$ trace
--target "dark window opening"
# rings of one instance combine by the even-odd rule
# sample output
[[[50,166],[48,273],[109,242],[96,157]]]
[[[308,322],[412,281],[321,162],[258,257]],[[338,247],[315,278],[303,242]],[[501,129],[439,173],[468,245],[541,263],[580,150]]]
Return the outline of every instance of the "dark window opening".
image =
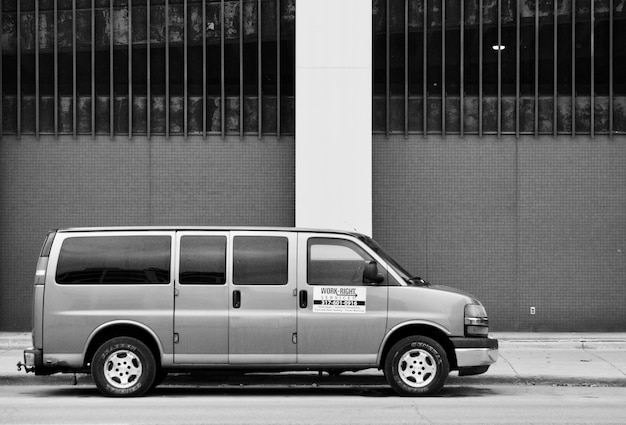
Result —
[[[307,247],[307,282],[311,285],[364,286],[364,272],[366,263],[373,260],[363,249],[351,241],[341,239],[323,238],[310,238]]]
[[[74,237],[66,239],[63,243],[59,257],[56,273],[56,281],[61,284],[167,284],[170,280],[170,260],[171,238],[167,236],[99,236],[97,237]]]
[[[233,283],[236,285],[285,285],[288,281],[288,238],[280,237],[258,236],[238,236],[234,238],[233,259]]]
[[[226,282],[226,237],[222,236],[183,236],[181,240],[179,274],[179,280],[180,284],[206,284],[204,285],[223,284]]]

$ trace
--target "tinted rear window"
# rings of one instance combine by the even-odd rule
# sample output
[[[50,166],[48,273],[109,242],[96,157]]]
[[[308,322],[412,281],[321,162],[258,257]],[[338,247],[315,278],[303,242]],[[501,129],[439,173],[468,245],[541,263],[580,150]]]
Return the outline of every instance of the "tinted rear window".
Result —
[[[233,256],[234,264],[233,279],[235,285],[283,285],[288,283],[288,238],[280,237],[258,236],[238,236],[234,238],[234,251]]]
[[[181,240],[179,274],[179,282],[182,284],[224,284],[226,281],[226,236],[183,236]]]
[[[76,237],[66,239],[62,245],[56,273],[56,281],[61,284],[166,284],[170,282],[170,260],[171,238],[167,236],[99,236],[95,237]]]

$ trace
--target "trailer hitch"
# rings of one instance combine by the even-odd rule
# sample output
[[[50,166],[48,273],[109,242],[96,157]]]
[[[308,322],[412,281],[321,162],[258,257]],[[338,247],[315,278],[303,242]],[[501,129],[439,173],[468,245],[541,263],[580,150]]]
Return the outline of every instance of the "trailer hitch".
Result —
[[[35,367],[33,366],[30,367],[21,361],[20,360],[17,364],[17,370],[20,371],[22,370],[22,367],[26,373],[34,373]]]

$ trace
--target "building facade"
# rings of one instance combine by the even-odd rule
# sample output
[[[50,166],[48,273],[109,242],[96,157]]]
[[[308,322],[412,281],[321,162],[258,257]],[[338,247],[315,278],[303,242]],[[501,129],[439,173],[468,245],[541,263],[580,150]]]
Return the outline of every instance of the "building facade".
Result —
[[[374,0],[373,5],[373,142],[374,234],[384,246],[392,246],[401,260],[433,281],[461,287],[485,300],[495,328],[520,331],[607,331],[624,330],[626,290],[626,148],[626,45],[620,41],[626,34],[626,3],[619,0],[408,0]]]
[[[475,294],[486,304],[494,330],[537,331],[626,331],[626,92],[626,0],[345,0],[341,2],[304,0],[294,0],[2,0],[2,104],[0,166],[0,330],[29,330],[34,263],[47,229],[63,227],[123,225],[314,225],[353,228],[369,233],[410,270],[433,282],[454,286]]]

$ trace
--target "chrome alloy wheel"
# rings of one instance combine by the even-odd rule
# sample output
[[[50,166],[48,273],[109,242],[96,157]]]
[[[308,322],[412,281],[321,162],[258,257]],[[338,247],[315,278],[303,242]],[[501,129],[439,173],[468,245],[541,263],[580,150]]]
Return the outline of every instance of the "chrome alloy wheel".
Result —
[[[411,349],[402,355],[398,362],[398,374],[402,381],[407,385],[414,388],[419,388],[427,386],[435,379],[437,371],[437,365],[434,357],[429,352],[422,349]]]
[[[121,350],[111,353],[106,359],[104,365],[104,376],[107,382],[112,386],[119,389],[126,389],[136,384],[137,380],[141,377],[143,370],[141,361],[137,355],[131,351],[127,350]]]

